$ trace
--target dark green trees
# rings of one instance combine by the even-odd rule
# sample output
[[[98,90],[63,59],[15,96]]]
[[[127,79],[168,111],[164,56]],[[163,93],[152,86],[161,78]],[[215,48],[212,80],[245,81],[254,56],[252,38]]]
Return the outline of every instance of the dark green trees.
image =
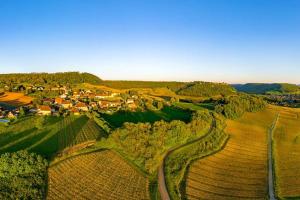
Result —
[[[206,133],[210,128],[212,121],[212,115],[205,109],[194,114],[190,123],[186,124],[184,121],[175,120],[170,122],[158,121],[152,124],[148,123],[124,123],[124,126],[113,131],[109,137],[109,141],[120,151],[127,155],[139,166],[143,168],[148,172],[151,173],[155,171],[160,163],[164,153],[169,149],[177,145],[183,144],[199,137]]]
[[[47,161],[40,156],[36,154],[25,151],[18,151],[20,152],[2,154],[0,158],[0,199],[25,199],[23,200],[32,199],[44,199],[46,185]]]
[[[218,104],[215,108],[215,112],[223,114],[226,118],[235,119],[240,117],[246,112],[254,112],[259,111],[265,108],[266,104],[264,100],[262,98],[255,96],[254,96],[242,94],[237,96],[233,96],[220,100]]]

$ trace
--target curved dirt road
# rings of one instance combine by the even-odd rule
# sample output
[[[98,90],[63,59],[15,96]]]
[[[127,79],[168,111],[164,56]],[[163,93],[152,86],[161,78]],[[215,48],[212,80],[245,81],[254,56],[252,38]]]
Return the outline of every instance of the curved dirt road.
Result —
[[[161,164],[159,167],[158,172],[158,187],[160,194],[162,200],[170,200],[170,198],[166,184],[164,170],[165,165],[165,160],[168,156],[169,154],[178,149],[196,142],[202,139],[212,132],[213,128],[216,126],[216,122],[214,118],[213,120],[209,130],[208,129],[207,133],[200,137],[194,140],[170,149],[166,152]]]

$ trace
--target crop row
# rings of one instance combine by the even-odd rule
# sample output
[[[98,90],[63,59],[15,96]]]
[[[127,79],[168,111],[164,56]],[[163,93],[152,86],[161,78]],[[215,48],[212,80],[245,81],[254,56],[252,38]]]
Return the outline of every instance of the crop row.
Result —
[[[123,199],[133,200],[138,199],[149,199],[147,179],[140,174],[113,152],[109,151],[101,151],[103,152],[92,153],[72,158],[55,165],[49,169],[49,186],[47,199]]]
[[[258,113],[257,116],[253,114],[245,114],[245,117],[238,121],[229,121],[227,128],[230,138],[227,144],[223,150],[213,155],[197,161],[190,167],[186,183],[186,194],[188,199],[208,199],[212,200],[217,199],[233,200],[238,199],[266,199],[268,190],[267,167],[267,130],[275,116],[271,117],[273,112],[266,110],[266,111]]]

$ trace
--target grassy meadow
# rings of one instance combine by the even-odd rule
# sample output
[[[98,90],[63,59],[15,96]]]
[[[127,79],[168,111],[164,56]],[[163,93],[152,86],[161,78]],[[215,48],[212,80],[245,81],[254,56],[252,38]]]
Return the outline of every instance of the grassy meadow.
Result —
[[[275,171],[276,175],[276,189],[277,195],[281,198],[289,198],[300,199],[300,181],[299,177],[300,173],[300,109],[284,108],[280,108],[279,113],[279,117],[273,138],[274,140]]]
[[[122,126],[124,122],[130,122],[134,123],[143,122],[147,122],[152,123],[156,121],[162,120],[169,121],[167,122],[174,120],[181,120],[187,122],[189,121],[191,116],[191,112],[187,110],[181,109],[173,106],[171,107],[165,107],[161,110],[153,111],[152,110],[142,111],[132,112],[128,111],[123,111],[117,112],[113,114],[101,114],[101,115],[112,127],[117,128]]]

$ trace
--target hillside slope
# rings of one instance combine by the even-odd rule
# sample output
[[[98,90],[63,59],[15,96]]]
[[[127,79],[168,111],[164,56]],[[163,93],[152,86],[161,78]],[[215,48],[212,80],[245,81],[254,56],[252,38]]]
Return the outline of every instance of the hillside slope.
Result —
[[[254,94],[259,94],[278,93],[293,93],[300,92],[300,87],[294,84],[282,83],[249,83],[245,84],[233,84],[232,86],[237,90],[241,92],[244,92]]]

